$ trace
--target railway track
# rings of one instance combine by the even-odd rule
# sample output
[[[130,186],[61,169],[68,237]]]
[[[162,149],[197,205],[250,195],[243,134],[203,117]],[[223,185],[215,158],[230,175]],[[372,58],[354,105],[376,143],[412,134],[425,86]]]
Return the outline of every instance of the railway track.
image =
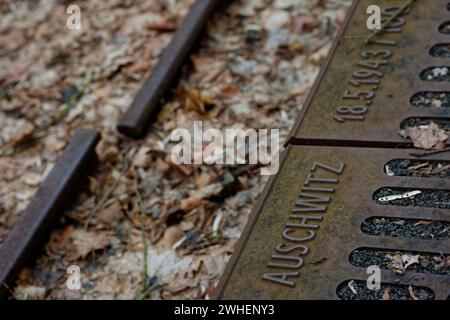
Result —
[[[447,154],[426,155],[419,159],[411,155],[412,142],[398,135],[399,130],[408,126],[429,125],[431,120],[446,128],[450,119],[447,76],[434,76],[433,69],[448,67],[450,47],[446,24],[450,16],[445,0],[435,0],[432,7],[423,1],[392,0],[380,1],[385,21],[392,18],[381,34],[372,35],[365,27],[367,0],[355,1],[345,24],[288,139],[279,173],[270,180],[217,289],[216,298],[284,299],[382,299],[447,299],[450,293],[448,236],[450,196],[448,175],[414,173],[414,177],[407,176],[398,161],[408,161],[410,168],[432,163],[433,169],[447,165],[449,158]],[[43,241],[57,214],[76,191],[77,182],[92,166],[98,135],[95,131],[82,131],[75,136],[33,200],[0,247],[0,297],[6,297],[18,273]],[[159,100],[169,88],[209,16],[221,1],[205,0],[196,4],[118,126],[118,131],[133,138],[139,137],[157,111]],[[381,290],[371,291],[365,286],[367,267],[377,265],[381,270]],[[415,259],[418,253],[420,262],[405,266],[405,261],[389,260],[388,256]],[[386,201],[382,199],[420,190],[411,202],[408,197]],[[431,223],[435,229],[427,236],[422,235]],[[387,226],[378,227],[380,221]]]
[[[14,227],[1,245],[0,252],[0,282],[2,286],[0,290],[0,298],[6,297],[17,276],[27,262],[36,257],[42,244],[56,219],[68,203],[72,202],[81,183],[86,183],[85,179],[96,163],[95,147],[100,138],[99,133],[91,130],[80,130],[75,133],[66,149],[55,165],[31,202],[15,223]]]
[[[17,220],[0,246],[0,299],[10,296],[16,279],[19,273],[27,264],[38,256],[39,250],[48,238],[48,233],[66,207],[73,203],[81,185],[86,184],[86,179],[97,161],[95,149],[100,139],[99,132],[89,129],[80,129],[71,138],[68,145],[50,173],[41,186],[31,202]],[[163,53],[128,110],[123,117],[117,127],[118,131],[125,135],[135,138],[141,137],[150,120],[154,119],[160,107],[160,100],[167,92],[191,52],[194,48],[209,18],[220,5],[224,5],[225,1],[217,0],[201,0],[196,1],[178,29],[169,45]]]

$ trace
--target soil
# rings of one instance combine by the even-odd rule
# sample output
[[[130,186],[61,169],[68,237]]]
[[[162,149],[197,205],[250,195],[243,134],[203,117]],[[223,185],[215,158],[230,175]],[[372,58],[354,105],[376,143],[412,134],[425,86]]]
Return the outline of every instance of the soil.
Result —
[[[445,58],[450,57],[450,44],[437,44],[430,49],[430,52],[431,56],[436,57],[443,57]]]
[[[358,267],[368,267],[372,265],[376,265],[383,269],[399,271],[392,266],[394,262],[392,256],[400,255],[399,256],[406,254],[412,256],[419,255],[419,262],[410,265],[402,271],[396,273],[404,273],[405,271],[429,274],[433,274],[448,275],[450,272],[450,256],[437,253],[416,253],[388,250],[383,250],[368,248],[353,250],[350,256],[350,263]]]
[[[450,161],[437,161],[421,160],[399,159],[389,161],[386,165],[385,170],[391,172],[395,176],[419,177],[432,178],[450,178]]]
[[[415,191],[410,189],[392,188],[385,187],[381,188],[375,192],[373,198],[376,203],[380,205],[412,206],[417,207],[426,207],[448,209],[450,208],[450,191],[441,191],[425,189],[419,190],[423,192],[415,196],[409,198],[399,199],[388,201],[383,202],[378,200],[380,198],[386,196],[401,194],[406,192]]]
[[[338,287],[337,292],[340,299],[347,300],[380,300],[384,299],[389,300],[413,300],[407,286],[404,286],[392,284],[381,284],[380,290],[372,290],[368,289],[365,281],[353,280],[350,280],[343,283]],[[423,287],[411,286],[413,292],[416,299],[423,300],[434,300],[434,293],[430,289]],[[356,294],[350,289],[349,284],[351,281],[354,289],[356,290],[357,294]]]
[[[449,239],[450,233],[450,223],[442,221],[428,221],[416,219],[402,219],[396,218],[372,217],[363,222],[360,229],[365,233],[372,235],[421,239],[427,239],[442,240]]]
[[[230,168],[220,165],[174,165],[170,156],[174,144],[169,140],[174,129],[192,129],[194,121],[202,121],[204,128],[279,128],[281,140],[287,136],[337,35],[351,1],[319,1],[315,0],[277,1],[258,0],[234,1],[211,17],[203,36],[160,105],[160,111],[142,140],[129,140],[117,133],[116,124],[129,107],[195,0],[77,1],[82,17],[80,30],[65,29],[67,1],[20,1],[20,5],[0,5],[1,24],[0,53],[0,182],[0,239],[14,225],[16,217],[25,209],[76,128],[94,128],[102,133],[102,139],[96,149],[100,162],[78,199],[64,214],[64,222],[52,231],[50,238],[35,264],[23,270],[15,287],[11,288],[15,299],[210,299],[267,178],[259,174],[259,168],[242,170],[243,166]],[[82,286],[80,290],[66,290],[66,267],[75,264],[81,268]],[[39,134],[26,148],[22,141],[55,117],[59,120]],[[228,180],[229,170],[241,170],[237,179]]]
[[[450,107],[450,92],[439,92],[427,91],[423,91],[415,94],[411,99],[411,105],[422,108],[435,107]],[[448,56],[450,58],[450,51]]]
[[[407,127],[413,127],[429,125],[432,122],[436,123],[439,127],[445,130],[449,131],[450,129],[450,121],[442,119],[438,119],[434,118],[433,119],[429,118],[419,118],[415,117],[417,118],[409,118],[402,121],[400,127],[401,129],[405,129]]]
[[[446,21],[448,22],[444,22],[439,28],[439,32],[443,33],[444,34],[450,34],[450,21]]]
[[[428,81],[435,81],[439,82],[450,81],[450,73],[448,68],[446,67],[432,67],[426,69],[421,72],[420,76],[421,80]]]

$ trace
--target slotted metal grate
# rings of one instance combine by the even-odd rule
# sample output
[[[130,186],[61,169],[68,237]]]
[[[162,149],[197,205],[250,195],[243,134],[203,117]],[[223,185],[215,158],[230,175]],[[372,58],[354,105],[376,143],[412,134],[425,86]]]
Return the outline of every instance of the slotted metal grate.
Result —
[[[377,190],[388,187],[394,190],[434,190],[448,195],[442,200],[450,202],[450,179],[431,177],[409,177],[403,176],[389,175],[385,173],[385,165],[395,159],[413,159],[408,150],[361,148],[289,146],[282,168],[266,189],[262,203],[251,219],[242,237],[240,246],[234,255],[218,288],[218,297],[228,299],[238,298],[253,299],[304,299],[371,298],[383,294],[382,290],[376,293],[368,291],[361,283],[366,283],[369,276],[367,269],[371,262],[381,267],[381,280],[383,288],[389,287],[393,298],[406,298],[445,299],[450,295],[450,281],[448,264],[448,256],[450,252],[449,230],[444,228],[444,233],[435,238],[404,237],[401,233],[391,237],[390,233],[380,235],[364,232],[362,226],[367,220],[374,217],[398,220],[435,221],[450,223],[448,209],[434,208],[434,197],[422,199],[421,206],[405,205],[401,200],[391,200],[382,205],[377,202]],[[426,267],[417,264],[409,266],[400,273],[387,265],[387,256],[397,254],[419,255],[420,262],[437,256],[442,262]],[[352,280],[357,294],[349,295],[338,291]],[[352,258],[361,256],[361,252],[368,258],[373,253],[382,252],[379,259],[357,261]],[[424,160],[445,161],[446,157],[436,155],[423,158]],[[438,264],[441,269],[433,270]]]

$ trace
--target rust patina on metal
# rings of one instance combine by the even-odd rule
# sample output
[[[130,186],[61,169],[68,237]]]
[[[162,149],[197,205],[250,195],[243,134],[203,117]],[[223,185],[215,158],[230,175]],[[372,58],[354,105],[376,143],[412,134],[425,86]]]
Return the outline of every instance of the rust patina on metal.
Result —
[[[74,134],[66,148],[26,209],[18,218],[13,228],[0,246],[0,299],[8,295],[8,286],[13,287],[13,282],[27,261],[39,252],[38,248],[46,238],[46,234],[55,218],[64,211],[69,199],[73,199],[79,187],[79,183],[83,177],[86,177],[86,171],[96,162],[95,147],[100,138],[99,133],[91,130],[81,129]]]
[[[284,155],[284,160],[279,172],[267,185],[260,202],[249,222],[218,286],[215,296],[226,299],[338,299],[336,291],[339,285],[348,280],[367,280],[366,268],[355,267],[349,261],[350,253],[357,248],[368,248],[444,254],[450,253],[450,241],[413,239],[370,235],[362,232],[361,225],[364,220],[372,216],[412,219],[449,221],[448,210],[434,208],[386,205],[377,205],[373,199],[374,193],[382,187],[403,188],[410,190],[430,189],[450,192],[450,183],[448,179],[389,176],[384,172],[385,164],[394,159],[411,159],[410,150],[404,149],[351,148],[316,146],[289,146]],[[381,283],[431,288],[435,295],[435,299],[447,299],[450,293],[450,276],[410,272],[399,275],[389,270],[381,270]],[[433,156],[426,159],[443,160],[442,156]]]
[[[439,43],[450,43],[450,37],[439,32],[439,26],[449,19],[446,0],[423,1],[391,0],[377,1],[384,12],[384,19],[395,16],[397,11],[405,4],[410,4],[399,16],[394,18],[384,32],[371,37],[371,33],[366,26],[366,10],[369,5],[374,4],[372,0],[361,0],[355,2],[347,17],[347,21],[332,50],[302,110],[302,114],[291,132],[289,143],[295,144],[392,147],[400,146],[407,147],[411,145],[411,140],[402,138],[399,134],[400,124],[408,118],[442,119],[450,122],[450,107],[437,107],[420,108],[413,105],[410,100],[416,93],[425,91],[440,92],[450,92],[449,83],[424,81],[420,79],[421,72],[429,67],[450,66],[450,59],[430,56],[430,48]]]

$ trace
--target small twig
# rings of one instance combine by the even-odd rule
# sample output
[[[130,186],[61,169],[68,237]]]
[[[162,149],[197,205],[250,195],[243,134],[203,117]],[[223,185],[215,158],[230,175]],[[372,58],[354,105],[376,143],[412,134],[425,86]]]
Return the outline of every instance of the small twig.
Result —
[[[347,36],[343,36],[339,39],[351,40],[352,39],[361,39],[366,38],[366,36],[358,35],[349,35]]]
[[[115,182],[104,194],[100,200],[97,204],[90,212],[86,220],[84,225],[84,229],[87,230],[89,226],[90,222],[94,216],[96,212],[102,209],[105,203],[109,198],[112,193],[117,187],[122,178],[125,171],[124,169],[120,174],[118,178]]]
[[[421,158],[422,157],[435,154],[446,152],[450,151],[450,147],[447,147],[447,148],[436,150],[429,151],[415,152],[411,152],[410,155]]]
[[[164,285],[160,284],[156,284],[150,287],[146,290],[140,293],[136,298],[138,300],[143,300],[145,299],[154,291],[164,287]]]
[[[89,226],[90,222],[96,213],[98,211],[103,208],[107,200],[108,200],[112,193],[117,187],[125,173],[129,167],[132,161],[133,160],[126,160],[126,158],[122,164],[122,168],[121,170],[118,178],[110,188],[109,187],[100,200],[96,205],[90,212],[86,220],[84,225],[84,229],[87,230]],[[130,149],[129,147],[124,153],[126,155]],[[131,158],[133,158],[135,153],[134,153]]]
[[[413,300],[420,300],[415,294],[412,286],[410,285],[408,288],[408,292],[410,296]]]
[[[134,187],[137,198],[140,211],[141,235],[141,239],[143,246],[143,280],[141,293],[139,297],[143,296],[142,299],[143,299],[150,293],[147,289],[148,269],[148,261],[147,263],[148,255],[148,245],[146,240],[145,225],[145,212],[143,204],[142,196],[139,189],[139,179],[138,174],[135,169],[134,176]]]
[[[17,300],[20,300],[16,297],[15,293],[9,285],[5,283],[1,284],[4,286],[6,290],[10,293],[11,297],[12,297]]]
[[[408,0],[403,6],[398,9],[398,11],[386,20],[381,27],[381,28],[375,31],[366,39],[366,43],[370,43],[371,40],[377,35],[384,32],[387,26],[388,27],[391,23],[391,22],[401,14],[405,9],[412,4],[415,0]]]

